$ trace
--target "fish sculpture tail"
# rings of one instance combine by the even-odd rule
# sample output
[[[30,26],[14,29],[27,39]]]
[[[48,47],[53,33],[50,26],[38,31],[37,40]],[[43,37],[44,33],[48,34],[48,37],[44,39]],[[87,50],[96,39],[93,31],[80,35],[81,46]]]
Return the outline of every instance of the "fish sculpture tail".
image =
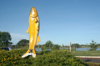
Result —
[[[28,49],[26,53],[21,57],[24,58],[28,56],[33,55],[31,56],[35,58],[36,56],[35,50],[34,49],[30,50]]]

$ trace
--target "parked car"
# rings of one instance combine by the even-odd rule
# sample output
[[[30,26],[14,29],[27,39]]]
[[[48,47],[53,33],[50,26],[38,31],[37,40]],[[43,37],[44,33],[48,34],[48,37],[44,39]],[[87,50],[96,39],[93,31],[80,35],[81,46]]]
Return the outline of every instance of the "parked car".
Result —
[[[1,47],[0,50],[5,50],[7,51],[12,50],[10,48],[6,47]]]

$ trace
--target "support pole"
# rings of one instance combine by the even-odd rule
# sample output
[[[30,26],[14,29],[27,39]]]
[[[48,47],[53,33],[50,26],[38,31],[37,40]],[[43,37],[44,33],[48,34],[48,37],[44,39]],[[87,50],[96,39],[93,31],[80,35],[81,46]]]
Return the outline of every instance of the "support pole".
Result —
[[[71,51],[71,41],[70,43],[70,53]]]

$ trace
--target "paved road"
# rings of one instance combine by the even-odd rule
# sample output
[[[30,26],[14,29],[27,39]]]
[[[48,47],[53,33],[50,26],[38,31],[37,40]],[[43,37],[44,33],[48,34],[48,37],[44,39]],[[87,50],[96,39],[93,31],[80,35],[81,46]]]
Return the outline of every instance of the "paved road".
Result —
[[[100,58],[81,58],[82,61],[89,62],[100,63]]]

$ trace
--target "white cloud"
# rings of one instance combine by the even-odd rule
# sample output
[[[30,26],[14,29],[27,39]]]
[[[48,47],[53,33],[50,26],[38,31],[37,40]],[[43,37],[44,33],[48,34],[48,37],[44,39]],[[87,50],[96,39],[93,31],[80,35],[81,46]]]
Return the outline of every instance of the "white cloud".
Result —
[[[28,39],[30,37],[26,34],[23,34],[11,33],[12,40],[13,44],[16,44],[19,40],[24,39]]]

